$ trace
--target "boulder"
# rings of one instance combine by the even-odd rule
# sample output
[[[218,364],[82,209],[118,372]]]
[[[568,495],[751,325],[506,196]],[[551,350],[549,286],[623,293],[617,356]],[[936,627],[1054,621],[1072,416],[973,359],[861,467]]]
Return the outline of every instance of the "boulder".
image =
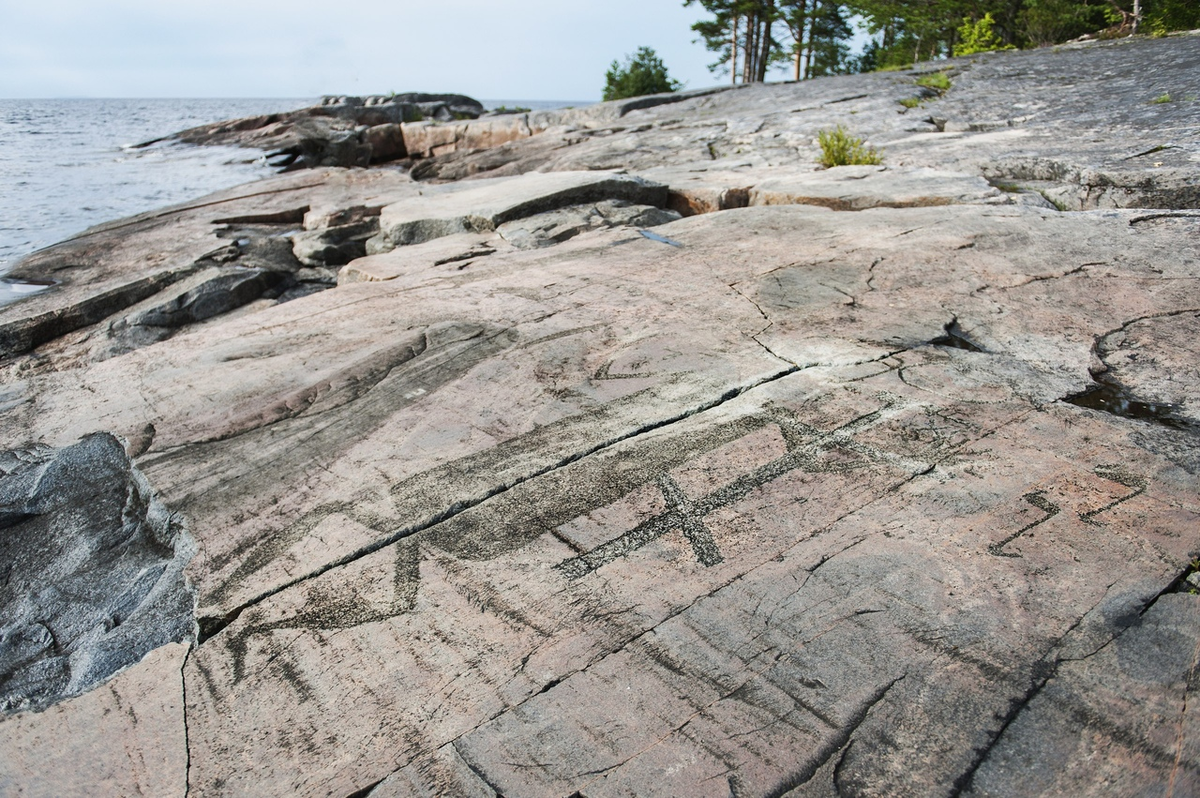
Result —
[[[379,216],[367,216],[357,221],[298,233],[292,236],[294,255],[301,264],[312,267],[341,266],[366,254],[366,241],[379,232]]]
[[[367,129],[362,135],[363,142],[370,147],[370,162],[375,163],[384,162],[406,157],[407,151],[401,125],[393,123],[375,125]]]

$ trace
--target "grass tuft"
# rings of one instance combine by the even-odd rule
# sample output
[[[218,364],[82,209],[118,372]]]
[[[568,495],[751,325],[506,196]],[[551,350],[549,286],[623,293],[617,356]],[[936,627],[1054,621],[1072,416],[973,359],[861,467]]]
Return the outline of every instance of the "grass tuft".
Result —
[[[843,126],[839,125],[832,130],[819,131],[818,142],[821,149],[821,156],[817,162],[828,168],[837,166],[854,165],[877,165],[882,163],[882,153],[872,148],[867,147],[862,139],[851,136]]]
[[[1164,104],[1172,102],[1173,100],[1169,92],[1165,92],[1151,100],[1151,104]]]
[[[916,80],[916,85],[934,89],[940,92],[944,92],[950,89],[952,84],[947,73],[943,71],[928,73],[919,76]]]
[[[906,108],[911,109],[919,106],[922,101],[920,97],[907,97],[899,100],[899,103]]]

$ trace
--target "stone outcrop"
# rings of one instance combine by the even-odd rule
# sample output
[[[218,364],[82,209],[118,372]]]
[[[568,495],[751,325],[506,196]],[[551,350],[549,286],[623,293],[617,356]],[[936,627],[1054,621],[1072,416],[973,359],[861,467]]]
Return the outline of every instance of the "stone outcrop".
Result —
[[[715,91],[642,107],[575,109],[521,139],[430,155],[411,171],[331,168],[292,173],[100,228],[26,259],[13,277],[59,284],[1,309],[0,426],[16,465],[1,482],[5,531],[67,529],[116,564],[96,575],[60,548],[46,571],[95,581],[69,604],[79,643],[44,644],[40,662],[105,651],[78,690],[32,690],[12,681],[0,730],[0,791],[225,795],[835,795],[1192,794],[1200,790],[1200,597],[1189,591],[1200,554],[1200,412],[1195,335],[1200,318],[1200,211],[1185,189],[1198,177],[1200,103],[1160,109],[1141,99],[1149,82],[1194,81],[1200,35],[958,59],[950,91],[910,111],[896,101],[917,92],[907,72]],[[816,170],[814,132],[841,122],[885,151],[885,166]],[[134,647],[115,625],[143,557],[164,568]],[[67,604],[13,588],[25,632],[4,632],[5,661],[22,662],[32,626]],[[1053,89],[1113,120],[1100,143],[1087,122],[1046,101]],[[1053,179],[994,172],[1021,157],[1066,165]],[[1129,193],[1095,192],[1072,180],[1089,169]],[[1119,161],[1166,134],[1172,155]],[[59,501],[67,526],[29,504],[33,494]],[[281,281],[251,297],[242,287],[270,272]],[[171,330],[159,340],[132,340],[132,328]],[[82,465],[98,446],[106,469]],[[61,461],[55,480],[30,476]]]
[[[273,165],[289,169],[301,168],[362,166],[404,158],[407,154],[401,124],[427,120],[448,121],[477,118],[486,112],[483,105],[473,98],[455,94],[408,93],[399,95],[360,97],[347,96],[323,98],[320,104],[290,112],[262,115],[196,127],[140,145],[145,146],[165,140],[201,145],[247,146],[273,151],[267,157],[276,159]]]

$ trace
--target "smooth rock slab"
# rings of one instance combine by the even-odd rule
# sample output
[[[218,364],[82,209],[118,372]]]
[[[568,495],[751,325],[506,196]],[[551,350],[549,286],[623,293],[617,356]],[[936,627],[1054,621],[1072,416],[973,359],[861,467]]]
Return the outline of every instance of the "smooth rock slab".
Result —
[[[667,198],[667,187],[637,177],[607,172],[556,172],[528,174],[515,178],[498,178],[450,187],[425,196],[392,204],[383,209],[380,220],[380,235],[368,241],[367,254],[379,253],[400,245],[409,245],[456,233],[489,231],[506,222],[572,205],[603,200],[623,200],[637,204],[665,206]]]
[[[0,731],[0,794],[40,798],[61,798],[65,796],[121,796],[140,795],[179,798],[187,794],[188,751],[181,670],[190,646],[174,642],[157,649],[101,687],[73,701],[38,713],[24,713],[3,722]]]
[[[873,166],[841,166],[822,171],[798,174],[784,179],[770,179],[759,182],[750,190],[749,205],[812,204],[843,211],[860,210],[876,207],[922,207],[957,204],[1004,201],[1004,195],[982,178],[959,173],[920,168]]]
[[[495,234],[462,233],[439,238],[420,244],[403,247],[351,261],[338,272],[338,285],[344,285],[357,282],[368,282],[392,280],[406,273],[425,273],[440,266],[449,266],[457,271],[465,270],[477,259],[494,254],[498,245],[503,246],[505,242]]]
[[[527,249],[548,246],[560,243],[586,231],[620,226],[651,227],[677,220],[681,216],[677,212],[645,205],[638,205],[618,200],[607,200],[599,203],[575,205],[502,224],[496,229],[499,235],[519,249]]]

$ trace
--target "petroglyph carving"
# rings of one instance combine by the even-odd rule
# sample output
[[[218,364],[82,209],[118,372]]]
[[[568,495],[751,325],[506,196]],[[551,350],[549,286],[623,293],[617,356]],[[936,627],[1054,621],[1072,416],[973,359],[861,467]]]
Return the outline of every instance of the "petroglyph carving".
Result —
[[[657,480],[668,508],[617,537],[579,556],[564,561],[557,566],[573,581],[641,548],[672,530],[681,530],[692,545],[698,562],[706,566],[718,565],[723,558],[704,522],[705,517],[744,498],[751,491],[798,469],[810,473],[829,473],[873,466],[891,466],[913,473],[927,473],[933,465],[854,440],[854,436],[880,425],[914,405],[896,396],[881,395],[882,406],[828,432],[823,432],[800,421],[792,413],[777,407],[771,408],[770,415],[781,431],[788,449],[785,454],[735,479],[701,498],[690,500],[669,476],[664,475]],[[835,450],[850,457],[829,458]]]
[[[1078,513],[1080,520],[1088,524],[1098,524],[1095,517],[1145,492],[1148,486],[1146,478],[1131,471],[1119,464],[1100,464],[1093,471],[1096,475],[1108,480],[1132,489],[1131,493],[1120,497],[1098,508]],[[1018,558],[1023,556],[1017,553],[1006,551],[1005,547],[1026,533],[1059,514],[1061,507],[1046,498],[1047,490],[1037,490],[1024,495],[1024,500],[1046,513],[1043,517],[1027,524],[998,543],[988,546],[988,552],[995,556]]]

